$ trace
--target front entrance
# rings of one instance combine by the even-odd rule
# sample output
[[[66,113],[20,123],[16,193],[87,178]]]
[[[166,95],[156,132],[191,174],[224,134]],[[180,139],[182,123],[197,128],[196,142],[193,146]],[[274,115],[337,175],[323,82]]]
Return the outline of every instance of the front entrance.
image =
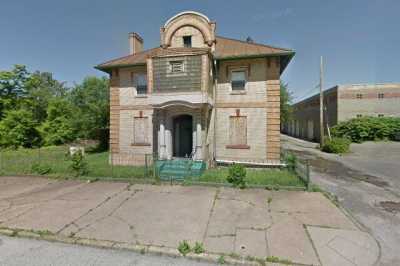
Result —
[[[192,152],[193,140],[193,125],[192,116],[188,115],[179,115],[173,119],[173,157],[190,157]]]

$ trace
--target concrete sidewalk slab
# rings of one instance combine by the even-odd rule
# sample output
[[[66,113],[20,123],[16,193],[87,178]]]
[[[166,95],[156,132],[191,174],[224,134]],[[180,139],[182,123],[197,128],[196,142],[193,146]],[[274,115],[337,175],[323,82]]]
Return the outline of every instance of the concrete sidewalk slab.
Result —
[[[269,251],[269,255],[281,258],[288,259],[292,262],[309,265],[320,265],[320,262],[304,227],[301,223],[292,217],[283,213],[275,213],[274,218],[273,216],[274,223],[271,228],[267,229],[267,236]]]
[[[360,231],[336,229],[308,226],[307,228],[310,234],[312,240],[324,266],[349,265],[365,266],[374,265],[379,255],[379,248],[376,242],[369,234]]]

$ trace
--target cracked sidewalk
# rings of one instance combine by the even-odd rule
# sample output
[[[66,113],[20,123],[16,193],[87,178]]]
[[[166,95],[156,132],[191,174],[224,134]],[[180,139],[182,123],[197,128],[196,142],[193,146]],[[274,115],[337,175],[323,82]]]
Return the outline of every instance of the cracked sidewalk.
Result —
[[[53,181],[41,178],[0,177],[0,227],[29,230],[47,230],[59,236],[102,241],[115,245],[141,245],[176,249],[180,241],[186,240],[193,244],[197,241],[202,243],[209,254],[225,254],[229,256],[266,258],[273,256],[299,264],[310,265],[337,265],[338,260],[343,265],[374,265],[378,257],[379,250],[374,239],[360,229],[340,210],[320,193],[285,191],[270,191],[258,189],[236,190],[238,189],[184,186],[146,185],[102,182],[88,183],[73,181]]]

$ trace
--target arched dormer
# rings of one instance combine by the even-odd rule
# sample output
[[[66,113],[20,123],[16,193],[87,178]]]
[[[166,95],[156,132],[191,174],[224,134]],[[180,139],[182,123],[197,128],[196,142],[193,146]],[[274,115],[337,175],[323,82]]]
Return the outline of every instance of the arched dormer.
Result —
[[[200,13],[192,11],[186,11],[176,15],[169,19],[161,29],[161,46],[165,48],[172,47],[212,47],[215,42],[215,23],[210,21],[206,16]]]

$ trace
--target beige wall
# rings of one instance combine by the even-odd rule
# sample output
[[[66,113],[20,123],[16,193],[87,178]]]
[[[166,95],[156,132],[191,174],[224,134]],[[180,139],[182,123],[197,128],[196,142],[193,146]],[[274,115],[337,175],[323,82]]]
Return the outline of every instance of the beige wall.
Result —
[[[207,44],[205,44],[203,36],[201,32],[196,28],[192,26],[184,26],[176,31],[172,37],[171,40],[171,46],[172,48],[177,47],[184,47],[183,40],[183,36],[192,36],[192,47],[207,47]]]
[[[279,86],[279,60],[261,58],[263,59],[254,59],[223,61],[219,64],[217,91],[215,100],[217,109],[216,148],[216,156],[218,160],[235,160],[262,163],[279,163],[280,159],[280,109],[279,105],[280,101]],[[247,143],[250,147],[247,149],[234,149],[227,147],[229,140],[229,117],[234,116],[237,109],[239,109],[240,115],[247,116]],[[232,91],[230,81],[230,71],[239,68],[247,69],[247,79],[245,91],[240,93]]]
[[[380,115],[400,117],[400,84],[377,84],[375,85],[359,85],[339,86],[339,104],[338,120],[343,121],[354,118],[359,114],[363,116],[376,116]],[[378,93],[383,93],[385,98],[381,99],[378,98]],[[356,94],[362,94],[362,99],[357,99]]]

